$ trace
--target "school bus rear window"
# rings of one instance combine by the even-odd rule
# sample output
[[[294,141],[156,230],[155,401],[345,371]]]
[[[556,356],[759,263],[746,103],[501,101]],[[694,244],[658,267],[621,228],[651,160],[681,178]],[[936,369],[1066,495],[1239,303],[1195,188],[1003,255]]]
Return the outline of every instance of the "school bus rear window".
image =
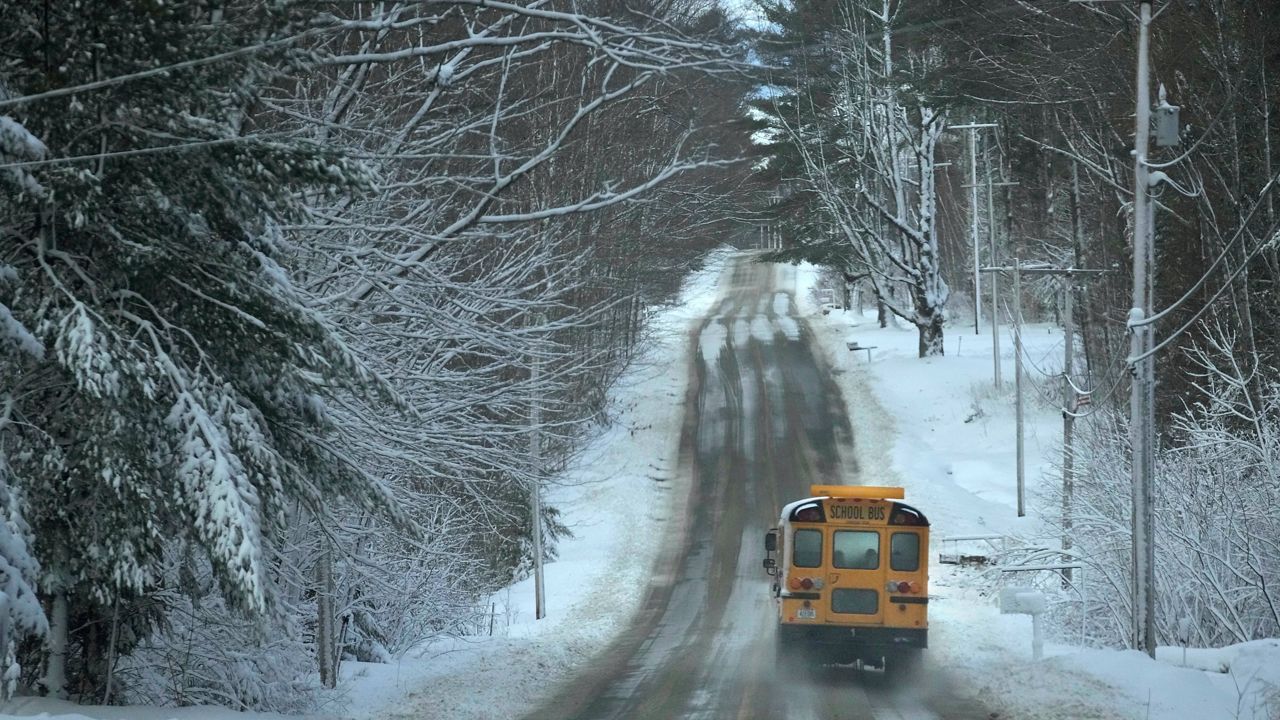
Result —
[[[872,531],[835,531],[834,536],[833,564],[836,568],[851,569],[874,570],[879,568],[879,550],[880,536],[878,532]]]
[[[914,572],[918,570],[920,558],[919,536],[915,533],[900,532],[892,534],[891,541],[891,569],[895,571]]]
[[[868,589],[846,589],[842,588],[834,590],[832,597],[831,606],[833,612],[845,614],[876,614],[878,610],[878,591]]]
[[[801,529],[794,532],[792,564],[797,567],[809,568],[818,567],[822,564],[822,534],[821,530]]]

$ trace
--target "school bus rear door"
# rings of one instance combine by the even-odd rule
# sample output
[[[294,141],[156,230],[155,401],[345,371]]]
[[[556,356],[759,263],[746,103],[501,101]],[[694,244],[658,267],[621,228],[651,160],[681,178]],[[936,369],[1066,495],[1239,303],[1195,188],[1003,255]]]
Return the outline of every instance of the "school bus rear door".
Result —
[[[829,551],[830,565],[827,580],[828,611],[826,617],[827,623],[869,625],[882,625],[884,621],[885,600],[883,596],[886,584],[884,537],[882,531],[873,527],[848,527],[834,526],[829,529]]]

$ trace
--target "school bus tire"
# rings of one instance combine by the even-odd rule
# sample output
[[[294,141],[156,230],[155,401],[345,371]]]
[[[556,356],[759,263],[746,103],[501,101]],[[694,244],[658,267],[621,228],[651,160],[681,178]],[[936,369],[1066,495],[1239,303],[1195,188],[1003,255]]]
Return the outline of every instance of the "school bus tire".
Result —
[[[923,650],[912,648],[898,650],[886,658],[886,674],[895,680],[904,680],[912,678],[922,672],[923,659]]]
[[[798,655],[795,639],[783,627],[777,626],[775,634],[775,641],[774,645],[775,653],[775,665],[779,667],[789,665],[797,659]]]
[[[793,629],[790,629],[780,624],[775,631],[775,662],[778,667],[794,667],[814,665],[814,658],[803,642],[803,637]]]

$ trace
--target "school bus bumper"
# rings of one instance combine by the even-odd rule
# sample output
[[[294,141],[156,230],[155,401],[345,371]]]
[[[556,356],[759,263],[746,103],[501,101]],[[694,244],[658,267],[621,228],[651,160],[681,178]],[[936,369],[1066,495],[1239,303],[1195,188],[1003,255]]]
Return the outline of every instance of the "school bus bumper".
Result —
[[[777,627],[781,640],[794,647],[834,650],[889,650],[895,648],[906,648],[922,649],[928,646],[928,629],[863,626],[856,627],[833,625],[802,625],[782,624]]]

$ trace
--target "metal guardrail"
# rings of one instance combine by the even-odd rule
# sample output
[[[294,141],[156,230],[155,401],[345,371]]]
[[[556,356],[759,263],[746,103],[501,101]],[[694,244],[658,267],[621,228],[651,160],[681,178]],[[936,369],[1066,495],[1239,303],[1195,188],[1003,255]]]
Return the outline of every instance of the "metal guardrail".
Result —
[[[1021,565],[1000,568],[1000,573],[1008,573],[1028,571],[1047,571],[1052,570],[1083,569],[1082,563],[1066,563],[1064,564]]]
[[[1002,554],[1007,551],[1008,543],[1008,537],[1000,534],[972,534],[941,537],[937,539],[943,546],[944,552],[939,553],[939,563],[944,564],[971,565],[986,565],[991,563],[993,558],[988,554],[964,554],[959,551],[958,544],[962,542],[985,542],[997,554]],[[945,552],[950,542],[952,553]]]
[[[948,536],[939,538],[940,542],[965,541],[994,540],[1005,540],[1006,536],[999,534],[975,534],[971,535],[964,535]]]

